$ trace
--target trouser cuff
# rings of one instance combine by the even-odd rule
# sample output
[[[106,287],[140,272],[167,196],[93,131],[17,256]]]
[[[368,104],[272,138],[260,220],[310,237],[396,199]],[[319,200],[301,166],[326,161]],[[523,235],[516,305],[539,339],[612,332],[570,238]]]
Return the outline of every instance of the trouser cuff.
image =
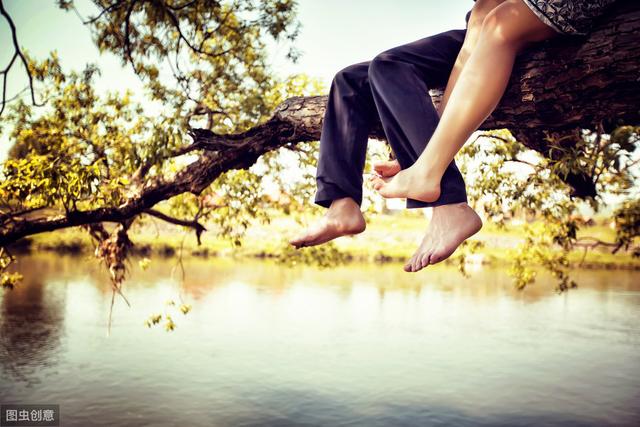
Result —
[[[330,186],[325,183],[322,189],[318,190],[315,196],[314,203],[323,207],[329,208],[333,200],[348,197],[352,198],[356,203],[360,206],[362,202],[362,195],[356,195],[350,194],[336,186]]]
[[[411,209],[433,207],[444,205],[460,203],[464,202],[468,202],[466,193],[447,193],[441,195],[436,201],[430,202],[425,202],[417,200],[411,199],[407,199],[406,204],[406,209]]]

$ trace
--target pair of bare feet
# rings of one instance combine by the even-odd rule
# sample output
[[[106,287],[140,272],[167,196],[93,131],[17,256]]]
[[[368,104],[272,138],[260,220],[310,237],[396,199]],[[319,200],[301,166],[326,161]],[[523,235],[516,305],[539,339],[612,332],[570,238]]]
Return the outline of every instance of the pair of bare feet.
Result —
[[[482,221],[469,205],[463,202],[433,207],[433,214],[424,238],[412,257],[404,266],[406,272],[416,272],[429,265],[440,262],[450,257],[461,243],[481,229]],[[290,240],[291,244],[297,248],[322,244],[341,236],[360,234],[366,229],[366,223],[359,206],[352,198],[347,197],[334,200],[324,216],[300,235]],[[374,168],[378,175],[371,180],[375,189],[385,197],[406,197],[428,201],[436,200],[440,194],[439,184],[432,186],[424,186],[424,181],[419,186],[411,186],[415,176],[408,169],[402,170],[396,160],[375,163]],[[420,190],[411,190],[411,188],[420,188]]]

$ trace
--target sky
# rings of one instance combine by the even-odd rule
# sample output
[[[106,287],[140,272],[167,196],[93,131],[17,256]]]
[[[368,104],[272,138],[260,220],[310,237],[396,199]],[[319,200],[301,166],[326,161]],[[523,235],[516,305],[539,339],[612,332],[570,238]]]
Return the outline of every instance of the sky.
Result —
[[[302,27],[295,45],[303,54],[296,65],[285,58],[287,48],[270,42],[269,52],[274,72],[284,76],[296,73],[304,73],[322,80],[328,88],[332,78],[337,71],[351,64],[371,59],[380,52],[436,33],[456,28],[465,28],[464,16],[474,3],[470,0],[427,1],[418,0],[300,0],[298,17]],[[19,44],[28,52],[38,58],[45,58],[51,50],[57,49],[64,71],[81,70],[87,62],[97,62],[103,73],[96,81],[97,91],[130,89],[142,97],[142,86],[129,67],[123,67],[119,58],[111,54],[100,54],[92,42],[89,30],[73,11],[65,12],[57,7],[55,0],[3,0],[4,5],[16,25]],[[0,19],[0,67],[4,69],[13,53],[9,27],[5,19]],[[9,99],[28,85],[26,75],[21,66],[13,65],[7,81],[7,94]],[[85,19],[99,10],[88,0],[75,0],[76,8]],[[0,138],[0,162],[5,158],[9,145],[7,136],[3,134]]]

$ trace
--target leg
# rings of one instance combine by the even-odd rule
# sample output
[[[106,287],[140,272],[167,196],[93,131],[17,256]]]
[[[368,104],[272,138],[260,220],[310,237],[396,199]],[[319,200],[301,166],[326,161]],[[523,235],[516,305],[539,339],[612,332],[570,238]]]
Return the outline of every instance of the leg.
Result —
[[[406,169],[416,161],[435,130],[439,117],[428,93],[429,87],[442,86],[446,83],[465,36],[465,30],[452,30],[412,42],[380,53],[371,62],[369,69],[369,77],[372,95],[388,141],[394,152],[401,168]],[[446,168],[442,181],[443,188],[441,197],[427,202],[407,199],[407,208],[429,207],[455,203],[467,202],[464,180],[453,160]]]
[[[419,246],[411,258],[405,265],[405,271],[416,272],[425,267],[442,261],[450,257],[460,244],[481,229],[482,221],[469,205],[465,203],[434,206],[433,212],[429,227]],[[438,113],[441,117],[452,91],[462,70],[478,41],[483,20],[489,12],[505,0],[477,0],[470,14],[464,41],[448,79],[441,103],[438,106]],[[395,175],[399,170],[392,173],[381,173],[380,175],[389,177]]]
[[[470,14],[464,38],[464,42],[457,56],[456,60],[450,73],[442,99],[437,109],[438,116],[441,116],[446,105],[451,91],[455,84],[460,73],[477,42],[483,21],[485,17],[492,9],[505,0],[477,0]],[[401,170],[401,168],[397,160],[375,163],[374,168],[379,175],[387,177],[393,176]]]
[[[547,39],[557,34],[552,28],[541,22],[521,0],[507,0],[495,8],[485,17],[477,44],[463,69],[457,82],[453,88],[446,108],[443,112],[441,120],[430,142],[412,168],[402,171],[389,180],[376,180],[375,187],[384,197],[410,197],[420,200],[436,200],[440,194],[440,181],[450,161],[470,136],[496,107],[506,88],[517,53],[530,43]]]
[[[438,113],[441,116],[447,104],[452,90],[455,85],[460,74],[469,57],[477,44],[484,19],[488,13],[506,0],[477,0],[472,9],[469,19],[463,45],[456,59],[456,61],[449,77],[441,102],[438,107]]]
[[[369,132],[373,123],[378,117],[370,91],[368,77],[369,61],[348,66],[336,73],[331,85],[321,133],[319,157],[316,176],[317,188],[315,203],[328,209],[324,217],[299,236],[289,241],[296,247],[317,245],[341,236],[363,232],[366,226],[360,208],[362,197],[363,171]]]
[[[365,226],[359,207],[362,197],[362,173],[365,159],[368,134],[373,121],[378,119],[378,112],[372,96],[369,75],[371,71],[369,61],[347,67],[337,73],[332,83],[321,135],[317,177],[318,192],[315,199],[316,203],[329,209],[325,217],[303,234],[289,242],[298,247],[320,244],[339,236],[363,231]],[[454,31],[448,33],[427,38],[409,45],[414,50],[406,49],[407,58],[423,56],[421,73],[428,76],[435,82],[445,82],[464,37],[464,31]],[[417,102],[419,108],[430,109],[427,114],[430,121],[426,129],[422,127],[423,137],[413,138],[411,142],[403,141],[393,146],[398,158],[411,159],[407,166],[415,161],[432,133],[438,118],[433,106],[426,96],[426,86],[420,81],[424,87],[423,96],[404,99],[394,98],[396,102],[386,106],[384,111],[389,112],[400,107],[406,108],[406,102]],[[451,189],[450,204],[457,200],[467,201],[462,177],[454,163],[442,182],[452,182],[446,186],[444,193]],[[440,201],[429,203],[417,201],[407,201],[409,207],[420,207],[448,203],[444,196]],[[415,50],[421,47],[421,53]]]
[[[428,94],[428,88],[442,86],[449,78],[455,57],[459,55],[465,31],[456,30],[419,40],[384,52],[374,58],[369,68],[372,93],[386,134],[399,162],[394,166],[387,161],[375,169],[383,176],[393,176],[402,168],[410,167],[424,149],[438,122],[439,118]],[[407,207],[434,207],[433,215],[421,245],[404,267],[405,271],[414,272],[426,266],[447,259],[462,242],[478,231],[482,225],[480,218],[466,202],[466,193],[463,179],[455,163],[451,162],[442,178],[443,188],[442,196],[433,203],[425,203],[415,200],[407,200]]]
[[[362,175],[365,163],[368,135],[372,125],[377,119],[377,113],[370,91],[368,73],[369,61],[348,66],[336,73],[331,85],[321,131],[320,150],[316,174],[317,190],[315,204],[328,208],[333,200],[344,197],[351,197],[359,206],[362,201]]]

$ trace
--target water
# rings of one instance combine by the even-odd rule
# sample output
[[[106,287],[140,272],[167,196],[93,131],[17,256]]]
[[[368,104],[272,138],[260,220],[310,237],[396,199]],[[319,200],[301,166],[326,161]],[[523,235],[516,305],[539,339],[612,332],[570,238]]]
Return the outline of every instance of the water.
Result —
[[[185,262],[185,285],[179,286],[179,271],[172,271],[175,261],[155,259],[145,272],[134,263],[124,290],[132,308],[117,298],[110,337],[106,334],[111,293],[104,269],[93,260],[58,256],[39,256],[20,259],[25,281],[18,289],[0,294],[0,403],[60,404],[63,426],[287,426],[291,425],[326,426],[502,425],[507,426],[573,425],[594,426],[640,424],[640,272],[584,271],[576,274],[581,287],[559,296],[545,280],[521,293],[513,290],[509,277],[500,270],[480,269],[465,279],[453,269],[439,266],[416,274],[403,273],[401,265],[356,265],[324,271],[308,268],[286,269],[267,262],[192,259]],[[174,314],[176,331],[166,333],[161,325],[148,329],[143,323],[151,314],[167,310]],[[181,297],[194,308],[185,316],[164,302]]]

